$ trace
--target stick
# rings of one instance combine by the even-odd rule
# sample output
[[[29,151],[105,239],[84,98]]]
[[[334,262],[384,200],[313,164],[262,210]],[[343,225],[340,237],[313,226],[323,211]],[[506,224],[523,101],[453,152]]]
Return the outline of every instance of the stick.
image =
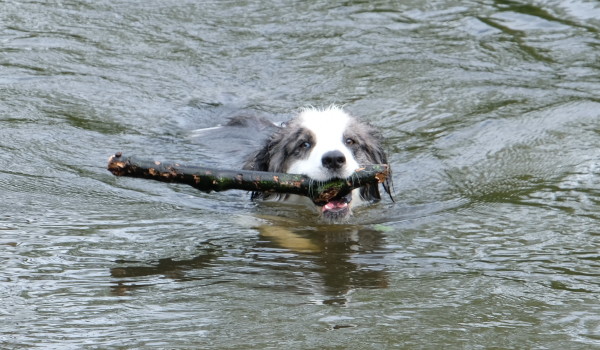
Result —
[[[388,166],[384,164],[370,165],[359,168],[351,177],[344,179],[333,179],[325,182],[315,181],[304,175],[243,170],[230,170],[214,169],[198,166],[139,159],[134,156],[125,157],[119,152],[109,158],[108,163],[108,170],[117,176],[137,177],[165,182],[186,184],[205,192],[229,190],[233,189],[274,193],[286,193],[306,196],[312,199],[315,204],[322,205],[332,200],[344,196],[354,189],[370,184],[384,183],[389,174]]]

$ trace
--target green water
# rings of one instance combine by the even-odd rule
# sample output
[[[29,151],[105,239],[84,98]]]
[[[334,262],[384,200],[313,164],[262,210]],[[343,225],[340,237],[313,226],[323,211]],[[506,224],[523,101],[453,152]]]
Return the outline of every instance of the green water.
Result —
[[[600,24],[600,2],[589,0],[551,1],[133,1],[0,1],[0,346],[9,349],[270,349],[600,349]],[[389,200],[358,210],[349,225],[321,225],[308,210],[290,205],[252,203],[244,191],[204,194],[188,187],[113,176],[105,170],[107,157],[116,151],[163,159],[176,159],[214,166],[235,166],[238,159],[216,156],[230,141],[205,146],[193,141],[192,130],[216,126],[235,114],[253,113],[281,122],[305,106],[326,106],[334,103],[383,130],[394,174],[395,203]]]

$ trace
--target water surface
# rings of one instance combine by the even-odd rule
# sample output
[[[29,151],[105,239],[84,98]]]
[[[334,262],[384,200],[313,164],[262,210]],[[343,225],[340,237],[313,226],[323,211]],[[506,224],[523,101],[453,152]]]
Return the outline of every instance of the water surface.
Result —
[[[248,1],[71,1],[0,1],[0,262],[0,342],[3,348],[233,348],[346,349],[385,348],[428,349],[588,349],[600,346],[600,160],[600,60],[600,4],[591,0],[553,1],[350,1],[270,2]],[[104,169],[107,157],[118,150],[137,155],[226,167],[235,166],[245,150],[233,151],[197,141],[192,130],[217,126],[233,116],[246,113],[282,122],[306,105],[325,106],[335,103],[383,130],[393,170],[395,198],[358,211],[348,225],[322,225],[304,208],[251,202],[244,192],[202,194],[189,187],[114,177]]]

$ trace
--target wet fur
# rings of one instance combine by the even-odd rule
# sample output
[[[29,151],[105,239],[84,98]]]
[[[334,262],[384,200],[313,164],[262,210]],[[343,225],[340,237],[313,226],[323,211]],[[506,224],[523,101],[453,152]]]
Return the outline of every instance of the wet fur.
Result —
[[[266,142],[264,146],[250,157],[244,165],[243,169],[274,172],[288,172],[293,162],[307,158],[312,150],[301,148],[304,142],[318,143],[313,132],[302,125],[301,115],[278,128]],[[382,139],[380,134],[375,128],[352,117],[348,116],[348,123],[343,134],[344,139],[352,139],[354,144],[346,146],[358,164],[362,165],[371,164],[387,164],[387,158],[381,143]],[[381,199],[381,194],[377,185],[370,185],[360,188],[360,196],[362,200],[371,201],[377,201]],[[327,111],[338,113],[342,111],[336,107],[331,107],[327,110],[308,110],[323,112],[323,117],[327,117]],[[255,192],[252,197],[272,198],[273,195],[264,195],[259,192]],[[383,186],[385,191],[391,196],[388,181]],[[276,195],[278,199],[284,199],[288,197]]]

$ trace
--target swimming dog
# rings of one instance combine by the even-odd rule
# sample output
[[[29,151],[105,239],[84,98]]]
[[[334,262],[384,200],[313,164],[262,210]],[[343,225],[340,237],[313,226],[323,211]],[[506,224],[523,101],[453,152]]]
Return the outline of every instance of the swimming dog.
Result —
[[[387,157],[383,149],[381,136],[375,128],[354,118],[336,105],[325,109],[309,108],[304,109],[294,118],[277,129],[259,150],[252,154],[242,168],[248,170],[302,174],[318,181],[325,181],[336,178],[348,178],[362,165],[373,164],[387,164]],[[316,207],[325,221],[334,223],[345,222],[351,214],[351,207],[359,202],[380,200],[381,196],[378,185],[369,185],[356,189],[346,196]],[[298,196],[255,192],[253,198],[262,197],[267,199],[290,200]],[[389,183],[385,182],[382,187],[391,196]]]

